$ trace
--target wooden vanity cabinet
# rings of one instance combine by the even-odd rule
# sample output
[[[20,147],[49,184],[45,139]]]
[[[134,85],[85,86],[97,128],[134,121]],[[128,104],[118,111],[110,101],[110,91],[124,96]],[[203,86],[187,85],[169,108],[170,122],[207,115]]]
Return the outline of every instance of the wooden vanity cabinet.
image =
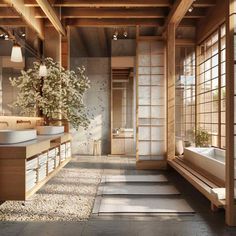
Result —
[[[19,144],[7,145],[0,145],[0,201],[11,200],[26,200],[42,187],[42,186],[70,161],[71,157],[71,135],[65,132],[64,134],[52,136],[44,136],[32,141]]]

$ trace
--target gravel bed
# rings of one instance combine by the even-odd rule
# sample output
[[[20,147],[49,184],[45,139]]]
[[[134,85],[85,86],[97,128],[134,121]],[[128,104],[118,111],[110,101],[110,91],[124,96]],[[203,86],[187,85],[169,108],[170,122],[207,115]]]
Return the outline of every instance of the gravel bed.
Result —
[[[96,195],[97,188],[101,180],[102,170],[97,168],[89,168],[83,167],[81,170],[80,165],[79,158],[75,158],[69,163],[55,176],[27,201],[7,201],[0,205],[0,220],[3,221],[82,221],[88,219],[91,213]]]

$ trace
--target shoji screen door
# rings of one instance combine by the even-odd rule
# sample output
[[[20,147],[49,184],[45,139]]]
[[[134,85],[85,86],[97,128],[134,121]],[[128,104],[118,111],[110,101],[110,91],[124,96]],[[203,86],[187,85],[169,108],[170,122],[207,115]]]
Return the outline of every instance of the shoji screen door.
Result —
[[[165,77],[165,64],[164,45],[162,41],[151,40],[149,41],[138,41],[137,50],[137,71],[136,96],[137,94],[136,103],[137,120],[136,147],[136,155],[137,161],[145,161],[164,160],[166,153],[166,101],[165,94],[166,96]]]

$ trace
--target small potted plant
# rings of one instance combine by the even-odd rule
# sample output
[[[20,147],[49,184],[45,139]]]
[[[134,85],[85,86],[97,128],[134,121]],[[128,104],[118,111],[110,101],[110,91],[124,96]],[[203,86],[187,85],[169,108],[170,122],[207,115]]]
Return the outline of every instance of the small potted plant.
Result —
[[[208,147],[209,145],[210,138],[210,134],[205,130],[201,128],[198,128],[195,132],[195,143],[196,147]]]

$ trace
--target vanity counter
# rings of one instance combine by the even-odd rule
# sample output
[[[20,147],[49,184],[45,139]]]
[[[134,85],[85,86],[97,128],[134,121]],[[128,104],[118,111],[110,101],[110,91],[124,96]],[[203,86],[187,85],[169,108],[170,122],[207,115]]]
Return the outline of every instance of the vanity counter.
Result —
[[[16,158],[16,159],[20,158],[27,159],[37,154],[45,151],[49,149],[54,146],[58,143],[63,143],[71,140],[71,134],[69,133],[61,133],[63,134],[51,135],[38,135],[36,139],[25,142],[18,143],[12,144],[1,144],[0,147],[0,159],[4,158]]]

